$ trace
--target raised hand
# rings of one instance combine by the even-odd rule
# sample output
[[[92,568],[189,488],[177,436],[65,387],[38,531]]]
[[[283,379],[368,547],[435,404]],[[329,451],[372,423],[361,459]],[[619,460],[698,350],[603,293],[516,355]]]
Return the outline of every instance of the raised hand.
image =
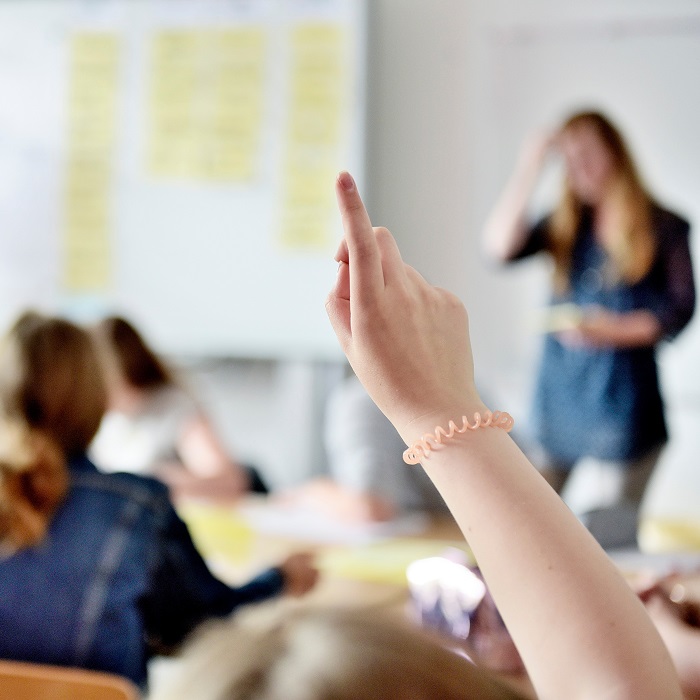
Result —
[[[531,133],[526,139],[521,147],[519,165],[526,167],[541,168],[549,156],[560,152],[561,131],[543,128]]]
[[[340,173],[336,183],[336,192],[343,223],[344,237],[336,257],[339,263],[338,277],[326,303],[329,318],[352,367],[374,401],[392,422],[407,443],[439,424],[485,410],[474,386],[473,367],[466,310],[454,294],[428,284],[420,274],[403,262],[394,239],[386,228],[373,228],[354,181],[348,173]]]

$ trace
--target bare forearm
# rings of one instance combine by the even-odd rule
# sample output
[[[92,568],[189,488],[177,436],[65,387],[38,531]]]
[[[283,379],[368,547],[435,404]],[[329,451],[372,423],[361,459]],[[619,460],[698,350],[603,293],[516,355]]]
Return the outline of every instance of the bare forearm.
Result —
[[[427,472],[438,488],[466,536],[541,697],[594,698],[673,698],[673,670],[664,648],[642,606],[598,545],[550,488],[505,433],[496,429],[483,429],[458,439],[440,451],[432,452],[424,464]],[[571,655],[575,656],[581,672],[578,695],[571,695]],[[620,686],[620,667],[629,668],[624,687]],[[533,643],[533,629],[542,630]],[[631,650],[630,638],[640,642]]]
[[[657,317],[652,312],[645,310],[639,310],[622,315],[620,322],[617,326],[617,341],[619,346],[624,347],[642,347],[655,345],[661,337],[662,333],[662,329]]]
[[[662,337],[662,328],[657,316],[650,311],[642,309],[621,314],[604,311],[594,312],[583,319],[579,331],[590,344],[603,347],[621,348],[619,349],[654,346]]]
[[[503,431],[486,426],[455,439],[430,454],[423,464],[459,523],[474,552],[541,698],[576,700],[680,700],[680,691],[671,660],[639,601],[600,548]],[[417,272],[403,263],[395,241],[387,229],[373,228],[351,177],[343,172],[335,185],[346,237],[336,256],[339,264],[336,282],[326,302],[330,320],[349,361],[372,398],[409,445],[436,427],[484,409],[476,393],[466,311],[455,295],[429,285]]]
[[[164,463],[156,470],[156,476],[168,486],[174,499],[178,500],[184,498],[201,498],[222,501],[230,501],[236,499],[248,491],[249,486],[247,475],[241,469],[232,466],[213,476],[203,477],[189,470],[186,466],[176,463]]]

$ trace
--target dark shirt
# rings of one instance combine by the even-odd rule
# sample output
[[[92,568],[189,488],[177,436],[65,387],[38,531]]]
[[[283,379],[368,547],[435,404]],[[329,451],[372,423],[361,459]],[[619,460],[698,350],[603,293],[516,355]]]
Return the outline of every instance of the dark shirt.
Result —
[[[549,455],[563,462],[573,462],[586,455],[607,460],[630,461],[668,440],[654,347],[629,348],[571,348],[560,343],[555,334],[545,338],[535,397],[533,421],[537,438]],[[552,303],[572,303],[583,307],[598,306],[620,313],[644,309],[651,311],[659,319],[665,339],[673,339],[689,322],[695,308],[695,290],[689,246],[689,223],[670,211],[654,206],[652,220],[658,244],[655,260],[648,274],[635,285],[609,280],[607,254],[594,237],[592,212],[584,211],[573,252],[569,289],[562,295],[553,295]],[[523,248],[514,258],[518,259],[548,249],[547,228],[548,220],[544,219],[533,228]]]
[[[215,578],[194,546],[187,528],[172,508],[166,487],[156,480],[130,474],[102,474],[83,456],[70,462],[71,484],[67,498],[54,516],[45,539],[40,544],[0,560],[0,658],[88,668],[120,674],[143,686],[146,681],[146,663],[153,652],[175,648],[198,623],[211,616],[226,616],[238,606],[280,594],[284,584],[281,571],[272,568],[240,588],[230,588]]]

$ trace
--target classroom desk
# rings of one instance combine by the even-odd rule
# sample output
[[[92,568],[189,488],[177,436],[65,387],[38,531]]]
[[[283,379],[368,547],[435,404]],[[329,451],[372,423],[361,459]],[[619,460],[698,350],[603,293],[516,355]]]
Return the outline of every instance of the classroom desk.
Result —
[[[316,589],[307,597],[314,602],[342,605],[378,605],[401,606],[408,601],[408,590],[405,578],[405,568],[410,562],[423,557],[436,555],[452,546],[468,550],[459,530],[449,515],[431,518],[425,531],[386,539],[369,535],[365,538],[356,536],[363,528],[351,528],[336,541],[279,532],[285,522],[257,529],[242,513],[252,506],[258,514],[268,507],[260,497],[248,497],[236,505],[231,506],[189,502],[179,503],[178,510],[188,526],[195,542],[214,572],[223,580],[233,585],[242,583],[260,570],[277,564],[289,554],[296,551],[311,551],[316,552],[322,575]]]
[[[384,539],[369,537],[364,541],[355,541],[321,542],[295,535],[291,536],[275,532],[256,530],[242,514],[248,508],[272,508],[259,497],[248,497],[235,506],[205,504],[200,502],[183,502],[178,505],[178,510],[190,529],[195,542],[214,572],[223,580],[233,585],[240,584],[262,569],[276,564],[293,551],[316,551],[322,575],[318,585],[305,599],[309,605],[353,607],[378,607],[401,616],[410,614],[409,604],[410,597],[405,575],[406,566],[417,559],[441,554],[450,546],[468,553],[468,548],[455,522],[449,515],[435,516],[428,519],[425,530]],[[529,697],[534,697],[529,681],[522,675],[503,675],[503,679]]]
[[[406,566],[416,559],[441,554],[446,547],[457,547],[468,552],[464,539],[450,515],[431,518],[424,532],[402,535],[386,540],[369,538],[365,541],[319,543],[314,537],[256,531],[241,514],[250,506],[273,510],[270,505],[258,497],[249,497],[234,506],[215,505],[198,502],[181,503],[177,508],[189,527],[195,541],[216,574],[231,584],[240,584],[262,569],[277,563],[293,551],[316,550],[322,575],[319,585],[306,599],[310,605],[328,605],[348,607],[378,607],[401,616],[409,614],[409,593],[405,576]],[[646,552],[626,551],[610,552],[612,558],[632,585],[639,576],[660,575],[673,571],[700,571],[700,523],[648,518],[641,523],[639,540]],[[526,675],[499,674],[503,680],[529,698],[536,698]],[[173,660],[156,665],[156,673],[162,673]]]

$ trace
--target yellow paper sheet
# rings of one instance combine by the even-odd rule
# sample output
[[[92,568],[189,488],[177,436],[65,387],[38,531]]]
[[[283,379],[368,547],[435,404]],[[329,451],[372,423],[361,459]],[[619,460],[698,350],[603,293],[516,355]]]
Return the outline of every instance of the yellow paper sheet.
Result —
[[[64,208],[63,282],[66,289],[72,292],[102,292],[110,286],[112,272],[111,255],[111,180],[118,102],[117,97],[120,48],[118,36],[108,33],[79,33],[72,38],[69,88],[67,109],[68,121],[67,157]]]
[[[158,33],[153,41],[150,89],[150,122],[148,140],[148,169],[155,177],[172,177],[209,181],[248,182],[255,178],[259,162],[266,66],[266,34],[261,28],[244,27],[239,29],[221,30],[207,29],[166,31]]]
[[[419,559],[441,555],[445,550],[457,548],[471,556],[465,542],[458,542],[423,539],[412,539],[406,538],[386,541],[363,546],[353,547],[331,548],[323,553],[320,560],[321,567],[324,572],[337,577],[379,583],[406,585],[406,568],[410,563]]]
[[[583,314],[581,307],[575,304],[569,303],[550,306],[543,310],[533,317],[533,325],[536,331],[542,333],[555,333],[575,329],[581,322]]]
[[[293,29],[290,39],[290,92],[286,132],[287,140],[283,169],[284,177],[280,223],[280,242],[284,248],[302,250],[324,250],[332,245],[335,232],[332,226],[336,220],[333,189],[329,184],[342,165],[340,161],[342,144],[348,119],[349,106],[347,98],[350,77],[347,34],[344,28],[331,24],[303,24]]]
[[[208,504],[188,503],[177,508],[180,516],[187,524],[194,542],[205,559],[223,559],[236,566],[245,565],[251,556],[252,547],[255,537],[252,530],[241,517],[236,515],[235,511],[229,507],[221,507]]]

